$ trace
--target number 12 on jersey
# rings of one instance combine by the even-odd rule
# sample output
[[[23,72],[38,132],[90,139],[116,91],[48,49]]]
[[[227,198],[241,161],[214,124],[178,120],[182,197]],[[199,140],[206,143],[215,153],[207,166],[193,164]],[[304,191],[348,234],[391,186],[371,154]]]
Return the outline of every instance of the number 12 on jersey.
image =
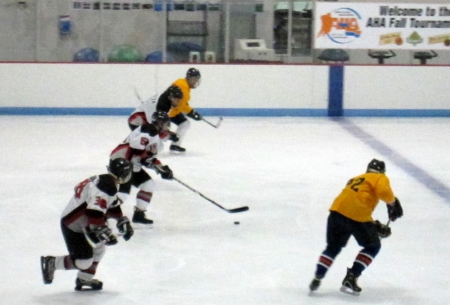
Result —
[[[347,186],[351,186],[349,187],[356,192],[358,192],[358,186],[364,182],[365,180],[365,178],[358,178],[354,179],[350,179],[347,184]]]

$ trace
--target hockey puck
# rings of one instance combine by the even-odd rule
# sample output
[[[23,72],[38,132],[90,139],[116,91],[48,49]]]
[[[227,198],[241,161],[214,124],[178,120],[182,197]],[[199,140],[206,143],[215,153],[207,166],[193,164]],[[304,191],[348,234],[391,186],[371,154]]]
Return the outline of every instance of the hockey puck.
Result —
[[[235,221],[234,223],[235,225],[239,225],[241,223],[239,221]]]

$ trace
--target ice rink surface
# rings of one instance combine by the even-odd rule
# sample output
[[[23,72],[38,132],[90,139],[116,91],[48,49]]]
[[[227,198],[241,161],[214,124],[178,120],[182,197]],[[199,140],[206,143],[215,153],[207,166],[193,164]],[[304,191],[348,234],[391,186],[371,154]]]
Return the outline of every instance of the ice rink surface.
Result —
[[[450,118],[355,118],[340,120],[325,118],[225,118],[218,130],[202,122],[193,121],[184,143],[188,153],[173,156],[166,149],[158,158],[171,167],[176,177],[226,208],[249,206],[251,210],[238,214],[228,214],[175,181],[167,181],[150,172],[158,184],[147,216],[156,221],[153,230],[137,229],[132,239],[108,248],[95,276],[105,283],[101,292],[74,292],[75,271],[57,271],[52,285],[43,285],[39,261],[40,255],[65,255],[66,249],[59,227],[60,215],[71,196],[74,185],[92,175],[104,173],[110,151],[128,135],[126,117],[68,116],[1,116],[0,121],[1,144],[0,149],[1,240],[0,249],[0,304],[46,305],[117,304],[191,305],[406,304],[450,304],[450,181]],[[358,281],[363,290],[359,298],[339,292],[342,279],[360,249],[352,238],[335,261],[318,291],[309,296],[308,286],[314,274],[316,262],[325,245],[325,231],[329,205],[350,178],[364,172],[367,164],[374,157],[385,161],[392,188],[403,205],[405,216],[392,224],[393,236],[382,241],[382,250]],[[381,201],[373,216],[383,222],[387,221],[386,206]],[[125,214],[131,217],[134,203],[132,198],[122,206]],[[214,123],[218,118],[208,117]]]

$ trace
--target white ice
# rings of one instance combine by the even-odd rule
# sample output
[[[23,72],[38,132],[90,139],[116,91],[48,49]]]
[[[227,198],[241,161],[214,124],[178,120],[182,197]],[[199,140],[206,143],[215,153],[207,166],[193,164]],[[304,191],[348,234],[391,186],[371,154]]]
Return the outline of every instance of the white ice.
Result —
[[[71,196],[74,185],[91,175],[104,173],[110,151],[128,135],[126,117],[68,116],[1,116],[0,121],[0,213],[1,217],[0,268],[0,304],[46,305],[105,304],[203,305],[394,304],[450,304],[450,197],[450,155],[449,150],[450,118],[353,118],[340,121],[323,118],[247,118],[226,117],[218,130],[202,122],[193,122],[184,144],[188,152],[183,155],[172,155],[165,151],[160,156],[161,161],[171,167],[176,177],[226,208],[249,206],[251,210],[238,214],[227,213],[175,181],[166,181],[151,173],[158,185],[147,215],[156,222],[152,230],[137,229],[131,240],[108,248],[95,277],[105,282],[103,291],[82,293],[74,291],[75,271],[57,271],[52,285],[43,285],[39,261],[40,255],[65,255],[66,249],[59,227],[60,214]],[[404,207],[404,217],[392,224],[393,236],[382,241],[382,250],[358,281],[363,290],[359,298],[339,292],[341,280],[360,248],[352,238],[337,258],[317,292],[310,296],[308,286],[314,274],[317,259],[325,246],[325,229],[329,205],[351,177],[364,172],[366,165],[373,157],[386,160],[387,173],[394,191]],[[387,220],[386,208],[381,202],[373,215],[383,222]],[[130,198],[123,207],[125,214],[131,217],[134,202]],[[208,117],[213,123],[218,118]]]

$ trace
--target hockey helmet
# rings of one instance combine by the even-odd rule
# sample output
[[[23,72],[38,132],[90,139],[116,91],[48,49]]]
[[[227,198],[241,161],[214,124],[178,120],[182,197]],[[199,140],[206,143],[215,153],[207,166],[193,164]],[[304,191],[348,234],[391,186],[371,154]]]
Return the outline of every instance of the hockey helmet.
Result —
[[[163,111],[157,111],[152,114],[152,123],[160,128],[160,130],[162,130],[167,129],[169,125],[170,119],[167,113]]]
[[[123,184],[129,181],[131,177],[132,173],[132,167],[131,163],[127,160],[123,158],[118,158],[116,159],[110,160],[108,168],[108,172],[116,178],[118,179],[120,184]]]
[[[201,76],[199,70],[195,68],[189,68],[186,74],[186,78],[190,88],[197,88],[200,84]]]
[[[384,161],[374,159],[372,160],[371,160],[367,167],[367,172],[371,172],[384,174],[386,170],[385,164]]]
[[[171,98],[175,98],[182,99],[183,97],[183,93],[181,89],[177,86],[175,85],[171,85],[167,90],[168,96]]]
[[[186,77],[198,77],[200,78],[201,76],[199,70],[195,68],[191,68],[187,70]]]

